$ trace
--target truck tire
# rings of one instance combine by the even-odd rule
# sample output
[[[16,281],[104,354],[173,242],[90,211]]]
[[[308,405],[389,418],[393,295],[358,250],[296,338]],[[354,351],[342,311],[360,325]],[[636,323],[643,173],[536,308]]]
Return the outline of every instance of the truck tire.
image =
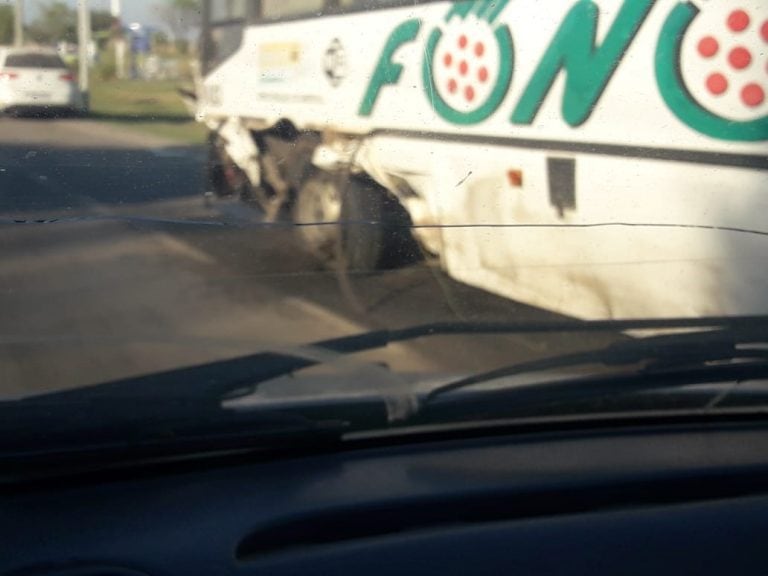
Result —
[[[376,183],[366,177],[351,177],[345,189],[343,198],[341,220],[338,230],[337,261],[343,268],[353,271],[371,271],[379,269],[390,242],[390,228],[387,223],[386,202],[386,192]]]
[[[337,176],[315,169],[304,181],[295,197],[292,207],[292,217],[300,237],[306,247],[310,252],[324,263],[329,263],[334,259],[338,240],[337,224],[341,217],[342,205],[342,196]]]
[[[315,171],[305,181],[294,200],[292,216],[307,249],[327,264],[334,262],[344,269],[359,271],[375,271],[381,262],[387,245],[387,228],[384,223],[385,215],[385,192],[374,182],[363,177]]]

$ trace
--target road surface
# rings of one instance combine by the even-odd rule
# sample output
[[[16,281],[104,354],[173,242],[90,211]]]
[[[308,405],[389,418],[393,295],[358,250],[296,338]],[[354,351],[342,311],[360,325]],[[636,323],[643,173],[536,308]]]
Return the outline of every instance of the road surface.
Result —
[[[7,397],[96,383],[271,349],[284,348],[372,329],[451,320],[539,320],[553,317],[549,313],[486,294],[450,280],[431,263],[421,262],[391,271],[348,277],[322,266],[304,250],[290,223],[262,224],[258,212],[238,202],[203,201],[203,149],[179,146],[120,127],[77,119],[44,120],[4,118],[0,120],[0,238],[2,269],[0,276],[0,394]],[[566,337],[513,337],[436,338],[388,348],[360,360],[386,362],[391,369],[412,372],[473,372],[574,347],[572,338]]]

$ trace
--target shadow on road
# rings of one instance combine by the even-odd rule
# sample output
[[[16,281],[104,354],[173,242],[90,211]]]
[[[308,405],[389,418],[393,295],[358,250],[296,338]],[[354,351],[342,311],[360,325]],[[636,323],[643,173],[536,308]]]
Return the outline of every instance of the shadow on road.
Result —
[[[187,114],[133,114],[92,112],[84,113],[73,110],[49,109],[36,107],[34,108],[18,108],[6,111],[5,116],[11,118],[23,120],[45,120],[56,119],[60,120],[75,119],[86,119],[114,123],[122,123],[131,124],[139,122],[154,122],[168,124],[187,124],[195,121]]]
[[[0,215],[31,213],[40,216],[49,216],[47,212],[74,211],[95,206],[110,207],[160,201],[190,196],[201,196],[203,189],[203,165],[199,147],[183,146],[148,148],[133,146],[99,145],[90,140],[87,133],[68,132],[66,140],[55,140],[56,132],[61,130],[62,123],[27,122],[25,126],[50,131],[54,137],[48,142],[24,142],[24,134],[17,135],[19,142],[12,144],[0,142]]]

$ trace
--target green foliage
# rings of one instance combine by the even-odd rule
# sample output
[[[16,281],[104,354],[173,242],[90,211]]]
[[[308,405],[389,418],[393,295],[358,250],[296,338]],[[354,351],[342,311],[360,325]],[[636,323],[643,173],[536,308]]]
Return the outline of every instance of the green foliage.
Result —
[[[29,38],[36,42],[46,44],[52,44],[62,41],[77,43],[77,11],[60,0],[56,0],[40,5],[38,17],[28,26]],[[91,28],[96,33],[112,29],[113,20],[109,11],[96,10],[91,12]]]
[[[91,26],[93,31],[95,32],[111,30],[114,20],[110,12],[102,10],[91,10]]]
[[[114,50],[109,49],[102,52],[94,68],[94,73],[97,78],[102,81],[108,81],[116,79],[117,75],[117,68]]]
[[[155,11],[171,32],[177,41],[183,41],[188,40],[191,32],[201,24],[201,13],[202,9],[200,0],[164,0],[155,6]]]
[[[204,125],[195,121],[186,108],[177,91],[177,82],[157,80],[151,81],[115,80],[113,81],[94,81],[91,92],[91,112],[93,117],[124,129],[141,132],[186,144],[203,145],[207,132]]]
[[[190,11],[201,11],[201,4],[200,0],[170,0],[170,4],[180,9]]]
[[[6,44],[10,44],[13,42],[14,28],[14,11],[12,6],[6,5],[2,5],[0,8],[0,45]]]
[[[161,48],[169,45],[170,41],[168,34],[163,31],[156,31],[153,37],[154,42],[156,46]]]
[[[77,19],[76,12],[61,1],[55,1],[40,6],[39,15],[29,26],[28,34],[32,40],[39,43],[50,44],[60,41],[77,42]]]

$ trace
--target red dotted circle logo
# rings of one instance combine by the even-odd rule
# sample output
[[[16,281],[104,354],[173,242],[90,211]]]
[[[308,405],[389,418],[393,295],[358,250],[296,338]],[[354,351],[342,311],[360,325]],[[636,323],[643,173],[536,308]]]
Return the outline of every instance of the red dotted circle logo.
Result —
[[[435,50],[433,75],[436,89],[446,104],[455,110],[466,113],[476,109],[487,101],[498,79],[502,57],[494,31],[488,22],[469,15],[465,18],[454,18],[442,29],[442,36]]]
[[[680,65],[683,78],[692,95],[701,105],[719,116],[739,121],[756,119],[768,113],[768,103],[765,98],[768,93],[768,0],[709,0],[691,25],[684,41]]]

